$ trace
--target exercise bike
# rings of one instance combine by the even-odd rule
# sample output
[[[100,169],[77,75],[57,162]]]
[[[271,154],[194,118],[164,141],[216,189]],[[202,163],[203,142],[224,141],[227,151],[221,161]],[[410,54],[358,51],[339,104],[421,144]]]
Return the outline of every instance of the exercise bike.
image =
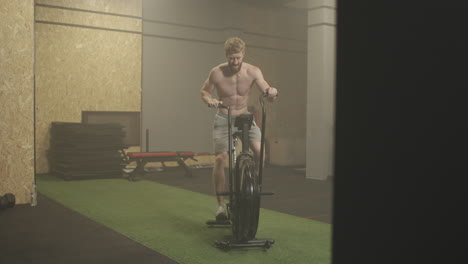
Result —
[[[262,192],[262,184],[263,162],[260,162],[257,175],[256,162],[253,156],[249,151],[249,131],[253,122],[253,114],[249,113],[240,115],[236,117],[235,125],[240,132],[232,133],[232,124],[231,109],[229,105],[221,104],[217,107],[227,109],[228,113],[228,125],[229,187],[227,192],[222,192],[215,194],[218,196],[229,196],[229,201],[226,205],[227,211],[227,220],[208,220],[206,223],[210,226],[231,226],[232,232],[232,238],[227,240],[216,240],[215,245],[219,248],[226,249],[235,248],[258,247],[269,248],[276,242],[271,239],[259,239],[255,237],[258,227],[261,195],[272,195],[272,192]],[[265,133],[266,113],[264,103],[265,94],[260,95],[260,103],[262,107],[261,140],[260,161],[263,161],[265,141]],[[236,142],[240,139],[242,143],[242,151],[236,158]],[[233,162],[235,162],[235,171],[233,168]]]

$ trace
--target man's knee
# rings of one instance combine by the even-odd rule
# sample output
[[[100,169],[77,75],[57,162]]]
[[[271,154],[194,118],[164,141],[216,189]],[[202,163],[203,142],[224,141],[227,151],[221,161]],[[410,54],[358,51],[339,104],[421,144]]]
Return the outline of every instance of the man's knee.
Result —
[[[261,149],[261,145],[260,142],[255,141],[251,141],[250,145],[250,149],[251,148],[253,152],[256,156],[260,154]]]
[[[217,154],[215,158],[215,162],[218,163],[222,163],[226,160],[228,155],[227,156],[227,152],[224,152]]]

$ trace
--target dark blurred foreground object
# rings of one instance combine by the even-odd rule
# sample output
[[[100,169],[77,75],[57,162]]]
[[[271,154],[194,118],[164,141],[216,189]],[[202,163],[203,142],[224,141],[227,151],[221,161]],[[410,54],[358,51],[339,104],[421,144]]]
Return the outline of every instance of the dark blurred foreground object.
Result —
[[[125,135],[122,125],[116,123],[98,124],[90,124],[63,122],[52,122],[51,130],[50,147],[48,152],[50,173],[66,180],[83,179],[110,178],[122,177],[122,159],[119,151],[127,146],[122,142]]]
[[[0,196],[0,210],[3,210],[8,208],[12,208],[15,206],[16,202],[16,200],[15,196],[11,193],[7,193],[3,196]]]

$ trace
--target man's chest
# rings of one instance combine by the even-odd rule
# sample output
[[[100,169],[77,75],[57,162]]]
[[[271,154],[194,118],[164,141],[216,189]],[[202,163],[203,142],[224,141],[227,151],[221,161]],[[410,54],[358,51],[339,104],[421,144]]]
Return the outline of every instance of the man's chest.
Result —
[[[231,76],[222,78],[216,83],[218,94],[226,96],[237,95],[244,95],[248,93],[254,81],[253,79],[246,75],[235,75]]]

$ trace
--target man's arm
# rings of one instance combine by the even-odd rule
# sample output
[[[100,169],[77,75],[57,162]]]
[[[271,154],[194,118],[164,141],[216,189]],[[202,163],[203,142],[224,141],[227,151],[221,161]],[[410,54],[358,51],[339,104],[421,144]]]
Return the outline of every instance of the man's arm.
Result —
[[[269,98],[271,99],[275,99],[278,94],[278,92],[276,88],[272,87],[266,82],[260,69],[256,67],[255,67],[253,72],[254,74],[255,81],[258,87],[262,93],[266,93]]]
[[[202,101],[206,103],[209,107],[217,107],[221,102],[211,96],[213,91],[214,91],[215,87],[213,79],[213,73],[214,69],[212,70],[211,70],[209,75],[200,91]]]

